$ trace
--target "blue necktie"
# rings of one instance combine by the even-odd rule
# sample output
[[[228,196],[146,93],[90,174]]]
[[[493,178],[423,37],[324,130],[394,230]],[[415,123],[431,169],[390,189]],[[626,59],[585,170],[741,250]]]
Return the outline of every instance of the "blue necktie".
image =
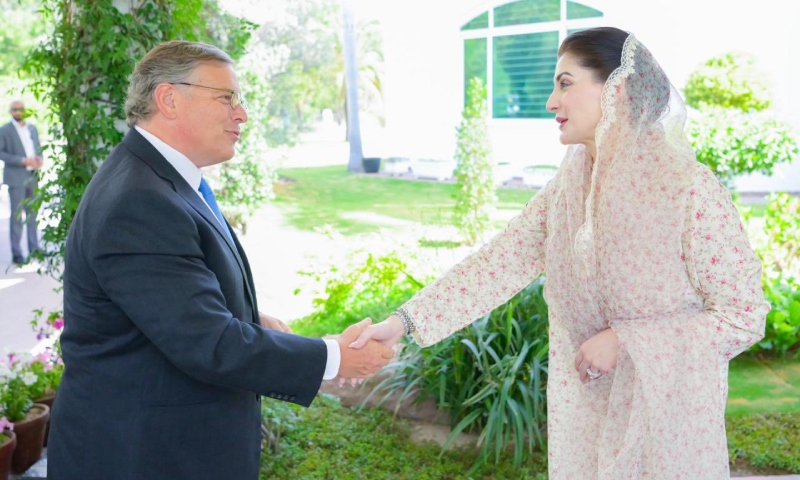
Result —
[[[231,240],[233,243],[233,240],[230,231],[219,207],[213,192],[210,186],[204,178],[202,178],[198,189],[201,194],[212,211],[219,221],[219,222],[223,229]]]

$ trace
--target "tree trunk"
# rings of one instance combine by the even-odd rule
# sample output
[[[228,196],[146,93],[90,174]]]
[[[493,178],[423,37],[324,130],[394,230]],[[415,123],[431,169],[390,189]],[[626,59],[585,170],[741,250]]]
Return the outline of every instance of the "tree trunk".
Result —
[[[355,15],[351,0],[343,0],[343,22],[344,26],[343,39],[343,48],[345,72],[346,104],[347,127],[350,152],[348,166],[348,172],[363,172],[362,160],[363,156],[358,107],[358,87],[357,82],[358,72],[356,60],[355,21]]]

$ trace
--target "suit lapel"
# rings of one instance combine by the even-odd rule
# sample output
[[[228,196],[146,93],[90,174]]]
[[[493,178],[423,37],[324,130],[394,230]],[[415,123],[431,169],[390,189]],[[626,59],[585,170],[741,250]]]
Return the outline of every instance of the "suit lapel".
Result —
[[[185,180],[160,153],[155,147],[133,128],[130,128],[122,143],[135,155],[150,166],[158,175],[171,183],[175,191],[202,217],[215,229],[222,242],[230,249],[236,260],[245,285],[245,289],[254,311],[254,317],[256,324],[258,321],[254,290],[251,280],[248,275],[249,271],[240,252],[241,245],[233,240],[235,236],[232,229],[230,229],[231,235],[227,235],[219,221],[200,197]]]

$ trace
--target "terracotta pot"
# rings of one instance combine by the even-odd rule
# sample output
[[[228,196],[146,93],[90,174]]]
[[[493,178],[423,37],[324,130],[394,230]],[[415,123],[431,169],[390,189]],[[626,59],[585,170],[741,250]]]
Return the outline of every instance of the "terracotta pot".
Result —
[[[6,431],[2,433],[8,437],[0,447],[0,480],[8,480],[12,462],[12,456],[17,443],[15,434],[12,432]]]
[[[51,394],[38,399],[34,400],[34,404],[35,403],[46,405],[52,410],[53,402],[55,398],[55,394]],[[50,427],[49,415],[43,443],[43,447],[47,447],[49,435]]]
[[[50,408],[46,405],[38,404],[34,404],[28,413],[25,420],[19,422],[15,422],[14,429],[17,439],[17,445],[12,458],[12,465],[11,472],[15,474],[22,474],[40,459],[43,448],[44,435],[49,417]]]

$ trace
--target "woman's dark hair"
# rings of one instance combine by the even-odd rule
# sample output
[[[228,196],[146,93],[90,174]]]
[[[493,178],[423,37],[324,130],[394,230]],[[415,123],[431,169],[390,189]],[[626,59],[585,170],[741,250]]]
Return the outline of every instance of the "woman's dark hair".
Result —
[[[613,71],[620,66],[623,46],[630,33],[613,27],[600,27],[571,33],[562,43],[558,52],[559,58],[568,52],[576,58],[580,66],[593,71],[596,79],[599,83],[604,83]]]

